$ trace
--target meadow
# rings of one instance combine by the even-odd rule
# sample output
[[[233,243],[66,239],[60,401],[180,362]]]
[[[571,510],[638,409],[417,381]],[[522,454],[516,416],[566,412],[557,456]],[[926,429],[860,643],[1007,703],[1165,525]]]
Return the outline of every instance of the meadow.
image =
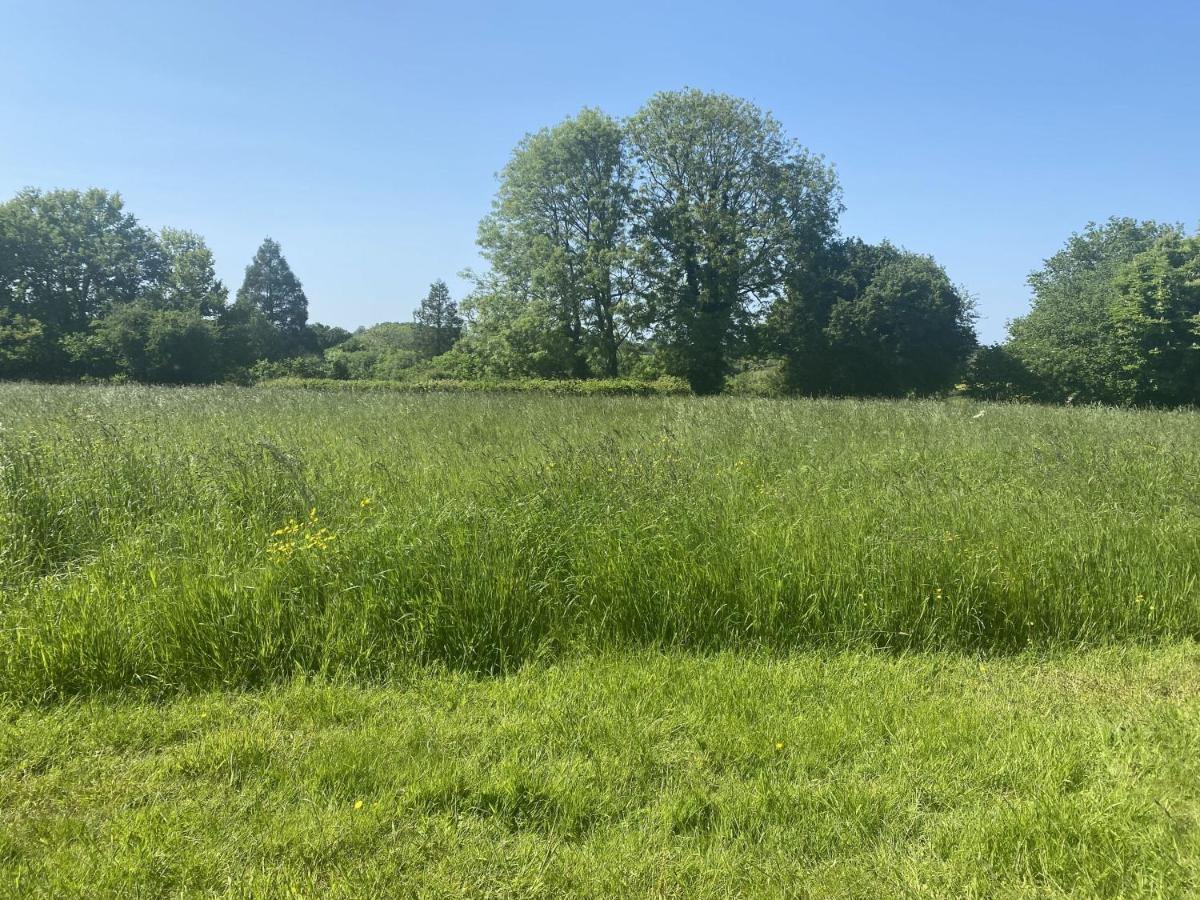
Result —
[[[1181,896],[1200,889],[1200,794],[1193,748],[1200,742],[1200,415],[974,403],[509,394],[6,384],[0,386],[0,874],[16,896],[359,896],[384,891],[446,895]]]
[[[921,403],[344,394],[301,391],[6,386],[0,390],[0,526],[3,530],[0,692],[31,701],[128,687],[160,692],[211,687],[256,687],[301,673],[372,678],[393,676],[417,664],[494,674],[570,654],[629,648],[737,649],[866,648],[991,652],[1185,639],[1200,635],[1200,417],[1190,414]]]

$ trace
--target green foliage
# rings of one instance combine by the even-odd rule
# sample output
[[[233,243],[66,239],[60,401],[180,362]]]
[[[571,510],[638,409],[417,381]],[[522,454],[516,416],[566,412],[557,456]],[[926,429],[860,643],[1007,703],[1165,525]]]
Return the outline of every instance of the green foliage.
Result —
[[[802,273],[793,273],[786,297],[773,307],[768,323],[769,342],[785,359],[784,377],[790,390],[811,395],[898,396],[931,394],[946,391],[955,384],[975,346],[971,302],[931,257],[903,251],[886,242],[876,246],[850,239],[832,245]]]
[[[735,378],[732,392],[766,397],[782,393],[891,397],[941,394],[960,384],[971,397],[1167,406],[1197,403],[1199,380],[1195,245],[1178,227],[1118,218],[1089,226],[1029,277],[1036,298],[1030,314],[1013,322],[1008,344],[976,352],[972,300],[931,257],[834,236],[841,198],[833,170],[792,141],[769,113],[735,97],[689,90],[657,94],[624,124],[592,109],[524,138],[505,167],[492,212],[480,225],[479,244],[490,265],[459,310],[440,279],[432,285],[412,323],[386,323],[356,332],[307,322],[307,297],[275,240],[263,241],[232,306],[202,237],[172,227],[151,234],[108,191],[23,191],[0,207],[0,379],[112,378],[187,383],[298,377],[415,383],[444,380],[471,382],[626,376],[642,383],[664,374],[684,378],[696,393],[717,393],[739,365],[758,361]]]
[[[1140,404],[1163,406],[1200,404],[1200,235],[1185,239],[1177,233],[1167,233],[1149,249],[1137,255],[1118,272],[1114,280],[1116,298],[1112,310],[1115,331],[1124,363],[1122,375],[1133,401]]]
[[[255,383],[278,380],[305,379],[315,379],[322,382],[348,378],[352,376],[347,368],[340,364],[340,358],[335,356],[332,360],[323,356],[306,355],[274,359],[260,359],[251,366],[249,372],[250,379]]]
[[[673,371],[686,377],[696,393],[717,393],[761,306],[779,293],[788,259],[815,249],[831,236],[840,207],[834,172],[786,137],[774,118],[746,101],[723,95],[690,90],[657,94],[628,123],[629,138],[639,167],[635,233],[640,240],[639,267],[647,283],[654,323],[671,352],[668,357]]]
[[[331,326],[320,323],[309,323],[306,327],[306,333],[305,342],[306,346],[319,353],[342,345],[352,337],[351,332],[338,326]]]
[[[199,384],[214,382],[222,377],[220,337],[216,324],[193,310],[149,310],[137,304],[129,304],[102,320],[96,327],[96,339],[120,365],[122,373],[137,381],[165,384]]]
[[[5,309],[0,309],[0,378],[7,379],[31,378],[53,375],[57,348],[41,322],[36,319]]]
[[[244,281],[237,295],[237,305],[255,309],[290,342],[301,342],[308,316],[308,301],[301,284],[292,271],[277,242],[268,237],[261,244],[252,261],[246,268]]]
[[[418,326],[411,323],[384,322],[367,328],[359,329],[339,345],[326,352],[325,359],[331,376],[358,379],[402,379],[422,362],[422,354],[419,348]]]
[[[1011,322],[1008,350],[1030,373],[1038,400],[1121,403],[1132,400],[1125,369],[1127,359],[1112,311],[1116,298],[1114,279],[1119,270],[1160,238],[1178,229],[1153,222],[1115,217],[1102,224],[1089,223],[1082,233],[1072,235],[1063,249],[1045,261],[1044,266],[1028,278],[1035,295],[1030,313]]]
[[[138,224],[133,215],[125,212],[121,196],[97,189],[42,191],[28,188],[0,207],[0,229],[8,249],[0,257],[0,308],[38,321],[54,340],[67,333],[81,332],[116,305],[133,301],[158,281],[164,263],[156,237]]]
[[[286,355],[287,340],[258,307],[248,304],[234,303],[224,308],[217,320],[224,361],[231,372],[245,371],[259,360],[274,360]]]
[[[424,358],[433,358],[450,350],[461,336],[463,321],[444,281],[439,279],[433,283],[414,316],[413,330],[416,347]]]
[[[151,292],[151,305],[164,309],[182,312],[193,312],[206,317],[216,316],[225,308],[229,293],[221,281],[215,277],[214,256],[202,237],[193,232],[165,227],[158,238],[163,258],[162,276]]]
[[[726,392],[732,396],[751,397],[781,397],[788,393],[783,364],[779,361],[772,360],[750,364],[729,378],[726,385]]]
[[[599,110],[583,109],[576,117],[522,139],[501,175],[501,184],[490,215],[479,226],[479,244],[493,271],[494,278],[480,289],[485,294],[499,294],[503,300],[474,304],[479,327],[503,341],[510,327],[523,332],[511,341],[518,346],[536,345],[547,355],[530,367],[538,374],[582,377],[592,372],[609,377],[617,376],[619,348],[634,325],[629,265],[628,220],[631,185],[622,126]]]
[[[477,359],[480,372],[492,377],[511,378],[528,377],[549,378],[580,370],[571,338],[561,326],[561,316],[550,299],[513,294],[509,283],[494,273],[476,278],[476,288],[463,304],[472,323],[462,343],[463,349]]]
[[[979,348],[971,357],[965,376],[964,393],[976,399],[1002,401],[1029,400],[1034,397],[1036,390],[1033,380],[1024,364],[1012,354],[1007,346],[997,344]]]
[[[902,396],[908,394],[926,395],[949,389],[955,382],[976,343],[971,321],[972,309],[970,301],[952,285],[944,271],[931,258],[906,253],[880,267],[857,298],[840,300],[832,309],[826,331],[827,338],[838,354],[837,378],[843,393],[860,396]]]

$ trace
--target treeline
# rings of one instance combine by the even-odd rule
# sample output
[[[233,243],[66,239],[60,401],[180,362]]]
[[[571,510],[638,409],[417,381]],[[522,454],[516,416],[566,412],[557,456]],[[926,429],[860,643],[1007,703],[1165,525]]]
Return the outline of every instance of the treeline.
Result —
[[[1104,224],[1091,224],[1029,277],[1035,298],[1030,313],[1010,323],[1007,343],[981,349],[974,357],[968,375],[968,392],[981,398],[1153,406],[1200,405],[1200,235],[1187,236],[1182,226],[1114,217]]]
[[[215,276],[212,252],[198,234],[168,227],[156,234],[140,225],[118,196],[98,189],[42,191],[27,189],[0,207],[0,377],[43,379],[124,377],[159,383],[198,383],[246,377],[254,363],[321,351],[349,337],[347,331],[308,323],[308,299],[275,241],[266,238],[248,267],[235,301],[230,304],[226,287]]]
[[[466,274],[473,286],[459,308],[441,280],[434,283],[411,322],[390,322],[350,332],[307,322],[307,297],[275,241],[264,241],[232,303],[214,273],[212,253],[195,233],[170,229],[152,234],[125,212],[119,197],[102,191],[24,191],[0,208],[0,378],[114,378],[180,383],[284,377],[379,381],[680,378],[696,393],[736,392],[876,396],[931,395],[958,389],[985,398],[1167,405],[1197,402],[1200,383],[1200,285],[1197,245],[1180,227],[1115,219],[1075,237],[1030,278],[1036,296],[1032,313],[1012,323],[1008,344],[978,348],[972,300],[931,257],[839,234],[841,194],[833,168],[788,137],[772,115],[739,98],[688,90],[658,94],[626,121],[592,109],[521,140],[502,172],[492,211],[480,224],[478,242],[489,268]]]
[[[698,394],[721,391],[729,374],[753,359],[778,358],[785,388],[798,392],[894,395],[951,388],[975,345],[970,300],[930,257],[837,236],[841,196],[834,170],[788,137],[770,114],[741,99],[692,90],[658,94],[626,122],[592,109],[522,140],[503,172],[493,211],[480,225],[479,242],[491,270],[477,277],[468,305],[473,320],[462,347],[487,369],[509,376],[577,377],[664,373],[683,377]]]

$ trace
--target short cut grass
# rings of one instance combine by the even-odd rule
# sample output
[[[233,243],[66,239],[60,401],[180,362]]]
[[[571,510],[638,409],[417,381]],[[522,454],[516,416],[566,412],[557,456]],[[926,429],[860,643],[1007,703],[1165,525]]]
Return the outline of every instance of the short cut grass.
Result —
[[[1189,897],[1200,890],[1200,656],[1190,644],[1166,648],[1010,656],[983,663],[959,655],[808,652],[784,656],[639,652],[531,666],[501,679],[423,672],[406,682],[376,688],[298,680],[259,692],[186,695],[162,704],[108,697],[39,708],[0,706],[0,894],[19,897],[772,897]]]

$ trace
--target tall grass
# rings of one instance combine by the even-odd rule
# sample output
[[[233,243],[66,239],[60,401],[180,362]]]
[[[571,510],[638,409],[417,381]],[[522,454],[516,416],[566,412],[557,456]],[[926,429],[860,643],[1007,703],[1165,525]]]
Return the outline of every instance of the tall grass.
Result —
[[[302,672],[380,679],[429,662],[480,672],[508,671],[524,662],[582,651],[651,646],[785,649],[818,646],[984,651],[1188,638],[1200,636],[1200,415],[941,403],[397,394],[222,388],[189,390],[4,385],[0,395],[0,694],[34,700],[139,684],[158,690],[264,684]]]

